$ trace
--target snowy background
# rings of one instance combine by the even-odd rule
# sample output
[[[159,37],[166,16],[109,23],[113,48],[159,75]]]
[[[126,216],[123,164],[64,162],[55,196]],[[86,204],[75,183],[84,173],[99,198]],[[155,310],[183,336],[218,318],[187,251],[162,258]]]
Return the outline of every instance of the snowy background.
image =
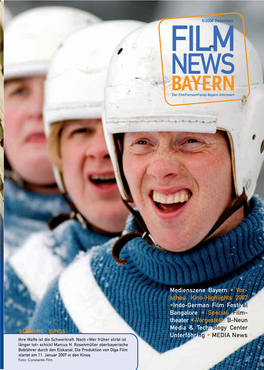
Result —
[[[10,1],[6,0],[5,5],[10,11],[14,15],[31,8],[35,7],[51,5],[64,5],[86,10],[96,15],[104,20],[119,19],[133,19],[148,22],[164,18],[221,13],[238,12],[244,17],[246,34],[257,50],[262,60],[262,67],[264,71],[264,50],[263,46],[264,26],[264,1]],[[264,168],[262,168],[256,192],[264,199]],[[240,24],[234,24],[236,28],[242,31]],[[8,14],[6,14],[6,21],[8,21]]]

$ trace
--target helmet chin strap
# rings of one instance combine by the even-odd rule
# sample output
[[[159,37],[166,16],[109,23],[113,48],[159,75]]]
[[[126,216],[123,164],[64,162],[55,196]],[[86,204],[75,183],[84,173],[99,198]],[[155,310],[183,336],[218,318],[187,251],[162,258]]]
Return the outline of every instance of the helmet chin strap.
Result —
[[[122,249],[129,241],[137,237],[141,237],[154,246],[159,249],[166,250],[158,245],[153,238],[149,232],[145,223],[142,217],[139,213],[135,212],[133,208],[129,205],[127,201],[123,200],[124,203],[136,220],[142,232],[131,232],[121,236],[114,244],[112,250],[112,255],[116,262],[120,265],[125,265],[127,261],[126,259],[120,259],[119,256]],[[202,240],[202,241],[196,245],[200,245],[207,239],[232,215],[247,202],[247,196],[243,188],[243,193],[238,197],[236,199],[232,206],[226,209],[222,214],[206,236]]]
[[[119,256],[122,249],[129,241],[137,237],[141,237],[156,248],[164,250],[164,249],[157,244],[152,236],[149,232],[147,227],[140,213],[135,212],[135,210],[129,205],[127,201],[122,198],[121,198],[123,202],[135,219],[137,221],[138,225],[141,230],[141,232],[131,232],[123,235],[117,240],[113,246],[112,251],[112,256],[119,265],[125,265],[127,261],[126,259],[120,259]]]
[[[243,189],[243,193],[238,197],[236,199],[232,206],[226,209],[212,228],[209,232],[202,240],[198,245],[202,244],[206,239],[207,239],[230,217],[240,208],[247,203],[247,197],[244,187]]]
[[[82,216],[80,212],[77,209],[73,202],[68,198],[67,194],[60,191],[60,193],[65,201],[69,207],[71,211],[70,213],[63,213],[56,216],[51,219],[48,223],[49,229],[52,230],[65,221],[73,219],[74,220],[78,221],[81,225],[83,229],[87,229],[88,228],[98,234],[105,236],[113,237],[120,236],[122,232],[115,233],[109,232],[98,227],[94,225]]]
[[[36,184],[32,182],[28,182],[22,179],[15,171],[11,169],[12,170],[7,169],[9,170],[5,170],[5,178],[7,178],[11,180],[17,185],[22,188],[30,190],[32,187],[33,185],[35,188],[44,189],[42,188],[51,189],[56,189],[57,187],[56,181],[55,183],[43,185],[44,184]]]

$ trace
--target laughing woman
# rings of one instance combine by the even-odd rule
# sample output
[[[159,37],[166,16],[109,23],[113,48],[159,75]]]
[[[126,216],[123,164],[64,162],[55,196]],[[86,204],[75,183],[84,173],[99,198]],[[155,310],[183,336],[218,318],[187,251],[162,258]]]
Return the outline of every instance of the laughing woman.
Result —
[[[132,333],[139,338],[139,369],[146,370],[193,370],[234,370],[259,369],[263,367],[264,327],[262,319],[264,304],[264,204],[257,196],[253,196],[258,176],[264,157],[264,138],[263,115],[264,94],[263,77],[257,52],[247,39],[249,73],[251,77],[251,92],[246,101],[242,102],[248,91],[247,77],[242,68],[236,68],[235,101],[213,103],[209,100],[204,104],[186,105],[184,94],[176,100],[180,106],[167,105],[164,95],[158,26],[160,22],[153,22],[131,33],[118,46],[111,60],[106,87],[104,125],[105,134],[121,194],[126,203],[135,203],[137,209],[130,209],[133,215],[126,226],[127,232],[117,242],[94,248],[69,266],[51,286],[31,323],[31,328],[43,328],[44,333],[58,328],[68,333]],[[162,52],[167,86],[171,94],[171,38],[173,25],[179,25],[181,37],[185,36],[186,20],[168,20],[164,27],[169,36]],[[201,45],[213,45],[213,25],[190,19],[190,24],[203,27]],[[238,67],[242,67],[244,36],[235,30],[234,57]],[[237,308],[246,313],[249,323],[243,334],[234,325]],[[181,61],[188,51],[189,41],[186,48],[181,47],[177,55]],[[225,337],[221,340],[215,334],[226,329]],[[221,23],[220,32],[225,35],[229,28]],[[208,58],[210,51],[203,54]]]
[[[50,60],[56,49],[68,36],[82,28],[99,21],[98,18],[84,11],[66,7],[40,7],[20,14],[12,19],[5,30],[5,41],[4,75],[5,81],[4,94],[5,108],[4,112],[5,128],[5,222],[4,244],[5,260],[20,249],[19,248],[32,233],[48,229],[47,222],[58,213],[67,212],[68,208],[60,195],[55,182],[44,132],[42,111],[43,107],[44,82]]]

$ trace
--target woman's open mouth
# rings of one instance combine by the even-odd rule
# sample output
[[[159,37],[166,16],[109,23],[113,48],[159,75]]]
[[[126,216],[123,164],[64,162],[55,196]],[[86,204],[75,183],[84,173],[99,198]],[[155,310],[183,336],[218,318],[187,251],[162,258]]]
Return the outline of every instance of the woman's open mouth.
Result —
[[[116,181],[114,174],[94,174],[88,176],[88,179],[92,185],[94,189],[95,189],[99,192],[105,193],[115,191],[117,190],[117,186]]]
[[[114,174],[112,175],[94,175],[90,176],[90,181],[94,184],[98,186],[103,186],[111,184],[115,184],[116,182],[116,180]]]
[[[175,193],[167,195],[160,193],[154,190],[152,193],[152,200],[153,200],[156,207],[163,212],[167,213],[172,212],[174,212],[178,210],[185,205],[192,195],[190,191],[186,189],[175,192]]]

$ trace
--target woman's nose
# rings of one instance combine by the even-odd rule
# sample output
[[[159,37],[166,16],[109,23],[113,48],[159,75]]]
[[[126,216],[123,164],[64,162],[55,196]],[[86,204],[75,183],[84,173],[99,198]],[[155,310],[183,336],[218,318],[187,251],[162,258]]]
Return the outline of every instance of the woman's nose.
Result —
[[[86,156],[89,157],[94,158],[98,160],[103,160],[108,159],[110,158],[106,144],[104,135],[102,129],[98,129],[100,130],[97,130],[92,139],[88,147],[86,152]]]
[[[165,151],[161,152],[162,151],[155,153],[147,169],[148,176],[149,175],[153,177],[157,180],[163,180],[164,182],[164,179],[168,180],[174,177],[176,177],[180,174],[182,170],[182,166],[177,154],[173,154],[169,151]]]

